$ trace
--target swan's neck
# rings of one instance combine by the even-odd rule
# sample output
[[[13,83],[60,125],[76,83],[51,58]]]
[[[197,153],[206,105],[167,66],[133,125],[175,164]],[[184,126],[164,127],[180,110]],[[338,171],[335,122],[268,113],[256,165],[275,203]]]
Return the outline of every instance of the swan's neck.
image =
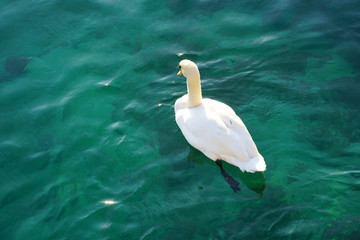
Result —
[[[201,104],[202,102],[201,84],[200,79],[200,74],[195,74],[197,75],[190,76],[187,79],[188,97],[188,107],[195,107]]]

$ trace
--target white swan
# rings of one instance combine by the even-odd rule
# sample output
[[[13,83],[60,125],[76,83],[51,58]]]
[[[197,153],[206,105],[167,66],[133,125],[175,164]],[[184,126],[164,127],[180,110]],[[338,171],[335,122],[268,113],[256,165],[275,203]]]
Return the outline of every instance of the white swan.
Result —
[[[175,117],[178,125],[187,141],[194,147],[201,151],[209,158],[215,161],[220,159],[225,161],[240,168],[241,171],[253,172],[260,171],[265,171],[266,165],[263,157],[258,151],[256,146],[252,138],[243,122],[236,114],[231,107],[221,102],[206,98],[202,98],[200,78],[200,74],[197,65],[193,62],[189,60],[182,60],[179,64],[180,70],[177,75],[184,75],[187,79],[187,87],[188,93],[175,101]]]

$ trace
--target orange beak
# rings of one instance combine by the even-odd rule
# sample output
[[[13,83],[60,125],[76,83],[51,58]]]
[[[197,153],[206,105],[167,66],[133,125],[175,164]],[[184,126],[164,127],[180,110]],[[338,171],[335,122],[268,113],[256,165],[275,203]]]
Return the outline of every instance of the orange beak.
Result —
[[[178,75],[182,75],[183,74],[181,70],[178,70],[180,71],[176,74]]]

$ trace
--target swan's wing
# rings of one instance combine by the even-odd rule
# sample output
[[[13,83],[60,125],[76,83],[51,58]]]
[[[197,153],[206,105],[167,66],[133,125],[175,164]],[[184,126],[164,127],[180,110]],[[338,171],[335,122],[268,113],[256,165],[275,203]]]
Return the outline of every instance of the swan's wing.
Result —
[[[227,145],[230,151],[235,153],[238,156],[242,156],[246,158],[254,158],[259,154],[256,146],[248,130],[243,122],[236,114],[231,107],[221,102],[215,100],[209,99],[204,99],[204,103],[207,108],[211,109],[211,112],[219,118],[218,122],[219,121],[223,122],[227,129],[227,136],[223,138]]]
[[[220,145],[221,145],[223,137],[227,134],[227,128],[225,124],[219,119],[212,116],[213,114],[206,112],[204,106],[193,108],[187,108],[176,110],[175,115],[176,121],[184,136],[189,143],[194,147],[201,151],[210,158],[214,160],[220,157],[213,154]]]
[[[242,121],[236,114],[232,108],[225,104],[221,102],[215,100],[209,99],[204,99],[204,103],[206,107],[221,118],[221,119],[228,128],[232,128],[240,126],[242,126],[246,128],[244,123]]]

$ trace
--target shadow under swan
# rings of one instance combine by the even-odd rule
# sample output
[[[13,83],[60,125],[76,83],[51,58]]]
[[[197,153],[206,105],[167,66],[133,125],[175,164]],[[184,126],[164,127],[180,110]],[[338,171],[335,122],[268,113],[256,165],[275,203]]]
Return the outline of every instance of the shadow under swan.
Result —
[[[254,172],[256,173],[243,172],[238,168],[224,162],[225,164],[220,160],[214,162],[219,166],[220,170],[220,174],[222,175],[224,179],[230,187],[234,192],[238,192],[241,190],[240,186],[240,182],[233,177],[240,179],[241,183],[245,185],[248,189],[253,191],[262,196],[264,191],[266,187],[266,183],[265,176],[263,172]],[[211,163],[214,161],[210,161],[207,157],[198,150],[190,146],[190,150],[188,158],[189,160],[200,163]],[[224,166],[226,165],[227,171],[225,170]]]

